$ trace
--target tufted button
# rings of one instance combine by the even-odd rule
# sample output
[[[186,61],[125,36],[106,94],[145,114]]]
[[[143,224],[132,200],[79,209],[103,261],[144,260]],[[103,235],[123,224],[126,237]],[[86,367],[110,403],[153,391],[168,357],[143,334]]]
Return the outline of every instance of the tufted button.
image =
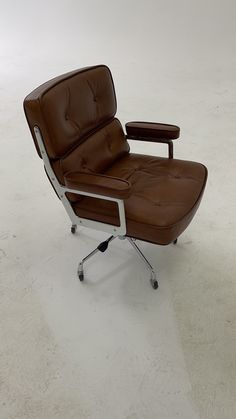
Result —
[[[87,168],[87,162],[85,158],[82,158],[81,161],[81,166],[83,169]]]

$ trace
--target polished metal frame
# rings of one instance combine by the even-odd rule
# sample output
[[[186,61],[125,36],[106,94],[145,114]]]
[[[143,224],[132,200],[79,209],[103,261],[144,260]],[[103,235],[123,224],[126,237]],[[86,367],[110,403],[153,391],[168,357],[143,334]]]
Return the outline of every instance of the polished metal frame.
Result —
[[[93,193],[81,191],[82,190],[68,188],[64,186],[59,183],[51,166],[44,144],[41,132],[38,126],[34,126],[34,131],[38,144],[39,148],[44,164],[46,172],[62,203],[73,225],[79,225],[106,232],[114,235],[115,236],[122,235],[126,235],[126,222],[124,204],[123,200],[111,197]],[[71,193],[75,194],[88,196],[105,200],[116,202],[118,206],[118,209],[120,225],[118,226],[104,223],[96,221],[83,218],[76,215],[65,193]]]
[[[150,281],[155,290],[158,286],[155,271],[135,242],[135,239],[126,236],[126,222],[124,202],[122,199],[119,199],[108,196],[92,193],[66,187],[59,183],[53,170],[46,150],[41,132],[39,126],[34,126],[34,132],[44,164],[46,172],[70,219],[72,224],[72,232],[76,232],[77,225],[79,225],[112,234],[106,241],[102,243],[79,263],[77,274],[80,280],[83,281],[84,275],[83,266],[85,262],[99,251],[104,252],[107,248],[109,243],[117,237],[121,239],[127,239],[136,251],[151,273]],[[118,207],[119,220],[120,224],[119,226],[82,218],[75,213],[66,195],[68,193],[72,193],[74,194],[88,196],[105,200],[116,202]]]
[[[150,281],[153,288],[156,289],[158,288],[158,283],[155,271],[150,263],[146,258],[140,249],[135,242],[135,240],[136,239],[125,236],[117,236],[122,240],[127,239],[136,251],[150,272]],[[78,266],[78,270],[77,273],[80,280],[81,281],[85,280],[84,279],[84,263],[93,256],[100,251],[100,252],[104,252],[107,248],[109,243],[118,237],[112,236],[107,239],[107,240],[103,242],[95,249],[84,258],[81,260]]]

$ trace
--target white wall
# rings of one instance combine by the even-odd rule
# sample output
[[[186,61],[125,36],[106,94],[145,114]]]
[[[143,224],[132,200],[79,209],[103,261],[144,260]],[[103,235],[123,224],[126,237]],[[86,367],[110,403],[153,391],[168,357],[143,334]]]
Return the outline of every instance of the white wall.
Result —
[[[52,0],[39,2],[27,0],[17,1],[9,0],[8,2],[2,1],[0,33],[1,45],[1,57],[5,57],[18,65],[20,71],[25,61],[29,75],[37,68],[41,75],[45,62],[52,73],[62,70],[105,61],[117,72],[118,77],[132,75],[133,82],[129,79],[128,87],[137,87],[135,81],[140,80],[139,88],[149,77],[157,83],[160,78],[186,77],[199,78],[211,78],[224,72],[231,75],[236,63],[234,45],[236,32],[235,27],[235,2],[231,0],[198,0],[192,1],[148,0],[144,1],[124,0],[77,1],[73,0],[59,1]],[[151,85],[147,93],[153,91]]]
[[[1,39],[6,54],[11,55],[13,51],[18,56],[38,57],[38,64],[44,58],[57,59],[58,62],[79,65],[86,63],[91,64],[101,60],[120,67],[124,60],[128,67],[137,66],[143,68],[144,63],[149,64],[159,71],[169,69],[168,74],[173,74],[173,70],[191,72],[193,68],[201,66],[202,74],[209,68],[219,71],[231,65],[233,59],[235,64],[234,44],[235,34],[235,2],[231,0],[206,0],[192,1],[182,0],[176,1],[172,0],[120,1],[80,1],[70,0],[66,1],[44,0],[40,2],[25,0],[19,2],[10,0],[1,4]]]
[[[236,33],[235,18],[236,8],[234,0],[198,0],[193,1],[183,0],[150,0],[142,1],[126,0],[74,1],[35,1],[25,0],[17,1],[9,0],[8,2],[2,1],[0,19],[0,85],[18,90],[20,99],[35,86],[53,76],[72,69],[99,63],[106,63],[111,67],[115,80],[119,103],[119,115],[123,121],[132,118],[166,121],[179,123],[187,135],[207,136],[204,119],[212,102],[219,101],[219,106],[215,123],[221,124],[224,117],[224,110],[220,108],[221,96],[232,95],[234,84],[236,63],[235,45]],[[224,133],[220,124],[219,128]]]

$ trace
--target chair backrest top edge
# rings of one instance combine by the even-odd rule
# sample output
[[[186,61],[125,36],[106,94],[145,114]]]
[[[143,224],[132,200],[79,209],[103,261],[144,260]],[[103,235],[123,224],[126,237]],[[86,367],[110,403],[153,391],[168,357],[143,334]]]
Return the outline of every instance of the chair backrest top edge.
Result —
[[[64,81],[77,75],[82,73],[91,71],[98,68],[106,68],[109,72],[113,81],[112,76],[110,70],[107,66],[103,64],[99,64],[99,65],[84,67],[84,68],[74,70],[60,75],[51,79],[35,88],[32,92],[27,95],[24,100],[24,105],[29,101],[40,100],[43,96],[45,94],[52,88]]]

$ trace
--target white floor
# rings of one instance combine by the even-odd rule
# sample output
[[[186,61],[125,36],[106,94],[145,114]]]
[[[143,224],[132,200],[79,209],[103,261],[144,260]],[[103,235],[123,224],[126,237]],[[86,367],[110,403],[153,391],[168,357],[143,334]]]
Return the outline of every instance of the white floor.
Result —
[[[236,83],[233,62],[213,70],[210,65],[194,70],[194,61],[166,70],[156,55],[153,62],[137,64],[137,49],[125,65],[111,50],[96,51],[93,39],[86,43],[88,48],[78,59],[71,49],[62,54],[42,51],[36,53],[32,47],[2,52],[0,70],[0,131],[1,149],[0,180],[1,184],[0,233],[0,419],[232,419],[236,417],[236,270],[235,266],[236,200],[235,194],[236,118]],[[35,152],[22,110],[23,97],[40,83],[55,75],[74,68],[99,62],[109,63],[113,72],[118,95],[118,116],[123,122],[134,119],[151,120],[180,124],[183,138],[175,143],[175,157],[205,162],[209,170],[208,185],[200,208],[190,227],[180,238],[177,246],[160,247],[145,243],[138,243],[159,273],[159,288],[156,292],[150,286],[148,273],[128,243],[115,240],[105,254],[96,256],[86,266],[86,281],[82,284],[77,280],[76,272],[78,260],[91,251],[106,236],[92,230],[80,229],[75,236],[71,235],[69,221],[47,180],[40,161]],[[132,142],[132,151],[157,155],[167,153],[165,147]]]

